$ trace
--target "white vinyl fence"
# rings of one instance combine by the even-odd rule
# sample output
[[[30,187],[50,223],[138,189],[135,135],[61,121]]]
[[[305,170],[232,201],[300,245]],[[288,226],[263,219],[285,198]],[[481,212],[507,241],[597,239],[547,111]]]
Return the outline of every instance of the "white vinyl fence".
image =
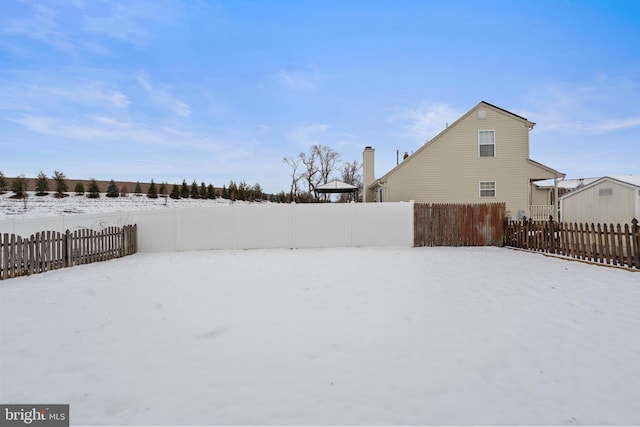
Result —
[[[309,204],[234,204],[195,208],[170,208],[154,210],[75,215],[64,215],[53,217],[0,220],[0,232],[25,236],[45,230],[62,232],[82,228],[100,229],[111,226],[138,225],[138,251],[143,252],[153,252],[222,249],[303,248],[364,246],[413,246],[413,202],[391,203]]]

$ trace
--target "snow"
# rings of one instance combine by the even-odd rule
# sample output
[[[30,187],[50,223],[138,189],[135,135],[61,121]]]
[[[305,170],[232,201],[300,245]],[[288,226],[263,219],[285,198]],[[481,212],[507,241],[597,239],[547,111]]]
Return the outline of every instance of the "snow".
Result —
[[[503,248],[344,248],[340,249],[213,251],[138,254],[112,261],[81,266],[0,282],[1,314],[0,402],[70,403],[72,425],[509,425],[640,424],[640,273],[579,263]]]

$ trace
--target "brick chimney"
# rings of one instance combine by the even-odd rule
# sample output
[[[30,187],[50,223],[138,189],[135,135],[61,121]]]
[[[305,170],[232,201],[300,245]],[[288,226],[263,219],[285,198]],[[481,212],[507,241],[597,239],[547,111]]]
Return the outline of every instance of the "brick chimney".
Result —
[[[375,151],[371,146],[366,146],[363,152],[363,202],[374,202],[374,195],[372,191],[367,187],[375,181],[374,161],[375,159],[374,157]]]

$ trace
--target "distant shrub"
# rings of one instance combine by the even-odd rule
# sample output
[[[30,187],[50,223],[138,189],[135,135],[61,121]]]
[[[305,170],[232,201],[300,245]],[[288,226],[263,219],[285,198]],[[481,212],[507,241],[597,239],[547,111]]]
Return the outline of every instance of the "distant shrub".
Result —
[[[113,179],[109,182],[106,195],[108,197],[115,198],[119,197],[120,194],[119,189]]]
[[[154,179],[152,179],[149,187],[147,193],[148,198],[154,199],[158,198],[158,194],[156,186],[153,180]]]
[[[27,188],[28,182],[24,175],[21,175],[14,179],[12,183],[12,191],[14,194],[11,198],[23,198],[27,196]]]
[[[85,191],[84,186],[82,182],[77,182],[74,189],[75,193],[79,196],[84,195]]]
[[[90,198],[99,198],[100,196],[100,189],[98,184],[96,180],[92,178],[91,178],[88,184],[87,193],[88,191],[87,197]]]
[[[181,197],[179,188],[175,183],[172,188],[172,190],[169,196],[170,198],[175,199],[180,199]]]
[[[68,185],[66,182],[66,177],[64,173],[58,171],[54,171],[53,178],[55,182],[56,186],[56,192],[55,197],[60,198],[67,197],[66,191],[68,191]]]
[[[6,191],[7,186],[7,182],[4,174],[0,170],[0,194],[4,194]]]
[[[35,185],[36,193],[37,196],[43,196],[48,194],[48,178],[46,174],[42,171],[38,174],[38,175],[35,181]]]
[[[180,190],[180,194],[181,198],[188,198],[189,196],[189,189],[186,180],[183,180],[183,182]]]
[[[211,184],[209,184],[207,188],[207,198],[210,199],[215,199],[216,197],[216,192],[214,186]]]

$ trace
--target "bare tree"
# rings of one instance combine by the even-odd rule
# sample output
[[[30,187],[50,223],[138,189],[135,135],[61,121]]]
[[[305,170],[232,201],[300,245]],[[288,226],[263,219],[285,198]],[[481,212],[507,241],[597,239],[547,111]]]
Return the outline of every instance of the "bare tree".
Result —
[[[292,169],[291,175],[290,196],[291,201],[296,202],[298,193],[299,192],[298,183],[302,177],[298,173],[298,169],[300,162],[300,158],[298,157],[294,158],[290,158],[284,157],[283,162],[290,166]]]
[[[300,161],[304,166],[304,171],[301,178],[304,178],[307,184],[307,191],[309,196],[312,197],[313,191],[319,182],[318,177],[319,169],[318,167],[316,154],[312,149],[308,154],[300,152],[299,157]]]
[[[339,154],[329,147],[322,145],[313,145],[310,150],[314,153],[317,160],[320,179],[319,184],[325,184],[328,182],[331,175],[336,169],[336,165],[339,161]]]
[[[292,200],[299,201],[301,200],[308,201],[318,200],[314,193],[315,188],[320,185],[328,182],[332,174],[336,171],[339,160],[339,154],[331,148],[326,146],[316,144],[311,146],[308,152],[302,152],[295,158],[283,157],[283,162],[290,166],[292,171],[290,192]],[[302,179],[306,184],[306,195],[299,193],[299,183]]]
[[[357,187],[359,192],[361,192],[363,185],[362,181],[362,177],[360,173],[361,166],[356,159],[352,162],[345,162],[342,164],[341,177],[342,181],[349,184],[353,185]],[[349,200],[350,194],[342,194],[339,200],[344,202]]]

